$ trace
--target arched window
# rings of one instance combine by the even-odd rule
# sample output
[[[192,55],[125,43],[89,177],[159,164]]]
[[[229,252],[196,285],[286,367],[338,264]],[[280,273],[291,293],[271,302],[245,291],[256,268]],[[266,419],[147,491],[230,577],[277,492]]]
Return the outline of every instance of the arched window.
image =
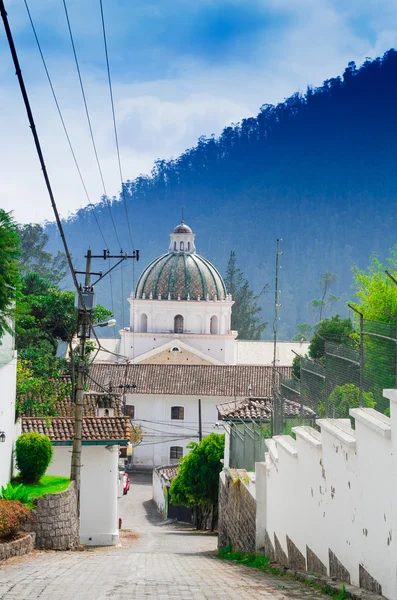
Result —
[[[106,408],[104,411],[104,416],[107,417],[109,416],[109,409]]]
[[[174,249],[176,252],[177,248],[177,243],[178,242],[174,241]]]
[[[174,319],[174,333],[183,333],[184,327],[184,319],[182,315],[176,315]]]
[[[172,407],[171,408],[171,419],[174,420],[184,420],[184,407],[178,406],[174,406]]]
[[[142,313],[140,321],[141,325],[140,330],[142,332],[147,332],[147,315],[144,313]]]
[[[183,447],[177,446],[174,446],[170,447],[170,460],[171,464],[177,463],[183,456]]]
[[[213,334],[218,334],[218,317],[215,315],[211,317],[210,322],[210,333]]]
[[[184,249],[184,243],[182,240],[180,243],[180,251],[183,251]]]
[[[187,244],[187,250],[190,251],[190,240]]]

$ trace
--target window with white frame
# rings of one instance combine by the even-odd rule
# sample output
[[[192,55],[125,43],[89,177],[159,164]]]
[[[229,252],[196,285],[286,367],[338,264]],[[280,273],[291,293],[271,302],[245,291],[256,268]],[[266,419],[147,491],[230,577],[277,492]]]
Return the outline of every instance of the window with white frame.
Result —
[[[135,406],[133,405],[128,405],[128,403],[125,407],[125,415],[129,417],[130,417],[131,421],[135,419]]]
[[[174,420],[184,420],[184,407],[180,406],[174,406],[172,407],[171,408],[171,419]]]
[[[183,447],[179,446],[174,446],[170,447],[170,461],[171,463],[178,462],[183,456]]]

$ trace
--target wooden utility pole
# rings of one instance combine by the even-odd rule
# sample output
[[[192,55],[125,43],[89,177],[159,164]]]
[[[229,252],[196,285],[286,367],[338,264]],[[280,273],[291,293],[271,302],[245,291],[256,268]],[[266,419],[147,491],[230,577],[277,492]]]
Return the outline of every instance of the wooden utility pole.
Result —
[[[198,413],[199,435],[199,442],[203,441],[202,440],[202,422],[201,403],[201,399],[198,399]]]
[[[75,481],[78,500],[78,505],[80,508],[81,466],[82,428],[83,415],[84,393],[85,360],[86,344],[86,340],[89,336],[89,332],[90,326],[88,320],[88,307],[84,308],[79,306],[78,313],[78,325],[80,329],[78,333],[80,337],[79,347],[78,351],[79,355],[77,371],[78,371],[75,403],[75,411],[74,434],[71,469],[71,479]],[[91,260],[92,255],[90,249],[88,249],[86,257],[84,292],[89,292],[90,288]],[[90,293],[94,294],[92,289]]]
[[[92,312],[95,307],[95,302],[94,285],[114,269],[126,259],[134,259],[139,260],[139,250],[134,250],[131,255],[124,254],[121,250],[120,255],[112,256],[108,250],[104,250],[102,255],[92,255],[91,250],[87,249],[85,271],[74,271],[75,274],[84,274],[85,278],[83,288],[79,290],[78,301],[78,333],[79,341],[78,354],[77,381],[75,403],[75,411],[74,434],[71,467],[71,479],[75,481],[78,501],[78,506],[80,510],[81,466],[82,442],[82,430],[84,406],[84,392],[86,361],[86,340],[90,338],[90,332],[92,325]],[[114,265],[105,273],[95,273],[91,271],[91,265],[92,259],[118,259],[118,262]],[[93,283],[91,283],[91,275],[95,275],[99,278]]]

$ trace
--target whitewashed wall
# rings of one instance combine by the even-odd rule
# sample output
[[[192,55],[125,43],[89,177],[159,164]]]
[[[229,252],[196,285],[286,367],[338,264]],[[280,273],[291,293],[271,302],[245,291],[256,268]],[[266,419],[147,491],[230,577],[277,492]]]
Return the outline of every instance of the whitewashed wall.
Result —
[[[218,316],[218,334],[228,334],[230,330],[232,303],[234,302],[224,300],[220,301],[193,300],[189,301],[184,300],[180,301],[168,300],[164,298],[162,300],[152,299],[141,300],[128,298],[131,305],[130,314],[130,327],[136,331],[142,331],[141,326],[141,314],[147,315],[147,331],[168,333],[174,331],[174,317],[181,314],[184,318],[184,329],[185,333],[210,334],[210,320],[213,315]]]
[[[111,450],[102,445],[83,445],[82,450],[80,536],[81,543],[88,545],[117,545],[119,540],[118,517],[118,460],[119,446],[110,446]],[[71,446],[54,446],[54,459],[47,472],[49,474],[69,477],[71,466]]]
[[[120,349],[122,355],[131,358],[136,358],[168,343],[175,340],[177,346],[178,340],[181,340],[190,346],[206,355],[226,364],[236,364],[236,349],[235,340],[237,333],[233,332],[227,335],[194,334],[154,333],[133,333],[129,331],[120,330],[121,340]]]
[[[13,451],[16,438],[19,433],[18,425],[15,424],[15,407],[16,385],[16,356],[5,363],[0,363],[0,431],[4,431],[6,438],[4,443],[0,443],[0,486],[5,486],[10,480],[12,474],[13,464]]]
[[[198,396],[176,396],[157,394],[150,395],[146,394],[127,394],[126,403],[135,407],[135,417],[134,424],[141,425],[144,430],[144,437],[142,443],[134,448],[133,461],[134,467],[152,469],[156,466],[171,464],[170,457],[170,447],[175,446],[182,446],[184,456],[188,451],[186,447],[191,440],[198,442]],[[223,429],[214,427],[218,420],[217,404],[234,400],[234,397],[202,396],[201,401],[203,437],[211,432],[224,433]],[[171,406],[184,406],[184,420],[171,420]]]
[[[159,472],[155,469],[153,472],[153,499],[156,505],[158,510],[164,518],[166,518],[168,509],[168,487],[164,479]]]
[[[355,421],[355,430],[350,428],[350,420],[320,420],[321,434],[308,427],[295,427],[296,441],[289,436],[277,436],[269,440],[265,463],[256,463],[257,523],[257,548],[264,548],[267,554],[275,553],[278,561],[287,561],[289,566],[306,568],[313,571],[313,559],[330,575],[341,576],[355,585],[381,593],[391,600],[397,598],[397,477],[397,390],[386,390],[384,395],[391,400],[391,419],[371,409],[352,409],[351,414]],[[277,549],[276,537],[280,545]]]

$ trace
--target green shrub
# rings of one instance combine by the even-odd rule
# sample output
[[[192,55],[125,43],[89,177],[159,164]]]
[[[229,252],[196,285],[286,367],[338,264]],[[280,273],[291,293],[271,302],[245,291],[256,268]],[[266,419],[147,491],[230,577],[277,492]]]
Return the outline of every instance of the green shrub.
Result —
[[[24,483],[37,483],[45,473],[52,459],[53,453],[53,448],[49,438],[42,434],[31,432],[20,435],[16,442],[16,465],[20,473],[20,477]]]
[[[31,512],[29,508],[18,501],[12,500],[4,500],[0,500],[0,541],[8,541],[14,539],[18,534],[29,517]]]
[[[14,486],[9,482],[6,487],[1,487],[0,499],[11,500],[15,500],[20,502],[23,504],[28,504],[32,501],[32,496],[23,484],[21,484]]]

